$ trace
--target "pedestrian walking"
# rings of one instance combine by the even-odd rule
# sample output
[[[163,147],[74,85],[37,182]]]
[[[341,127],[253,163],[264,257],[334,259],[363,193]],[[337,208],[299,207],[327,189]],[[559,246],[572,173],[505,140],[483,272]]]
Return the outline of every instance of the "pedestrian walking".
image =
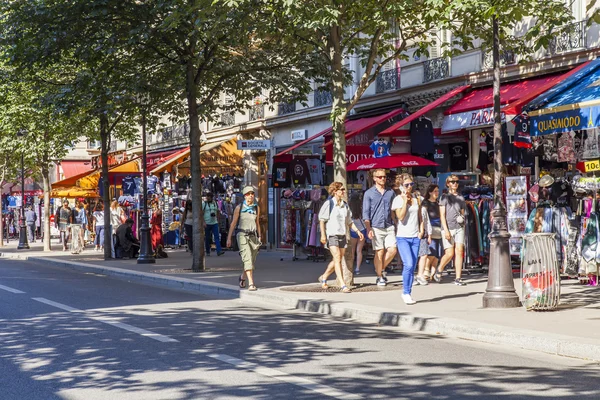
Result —
[[[186,201],[182,216],[183,223],[180,228],[180,235],[183,236],[185,231],[185,238],[189,252],[193,252],[193,218],[192,203],[191,199],[186,200]]]
[[[216,248],[217,256],[220,256],[224,254],[220,243],[219,226],[218,222],[220,215],[217,203],[213,200],[213,194],[209,192],[206,195],[206,200],[203,205],[205,236],[205,251],[207,256],[210,256],[211,248],[211,237],[214,238]]]
[[[416,304],[411,295],[415,269],[418,259],[418,254],[421,240],[424,236],[424,225],[421,216],[421,198],[413,193],[414,184],[413,177],[408,174],[402,174],[403,181],[401,189],[401,194],[395,198],[392,205],[392,209],[395,213],[398,221],[396,237],[398,251],[401,257],[403,264],[403,292],[402,299],[408,305]]]
[[[70,226],[72,224],[72,220],[73,216],[67,199],[63,199],[61,206],[56,213],[55,217],[56,225],[59,230],[60,243],[62,244],[62,251],[66,251],[69,238]]]
[[[227,247],[231,247],[233,233],[235,232],[240,254],[243,264],[244,271],[239,278],[239,284],[240,288],[245,288],[246,277],[248,281],[248,290],[253,291],[257,290],[254,279],[255,262],[261,245],[261,236],[259,220],[260,220],[260,208],[255,200],[255,189],[251,186],[245,186],[242,191],[244,198],[244,202],[235,208],[232,222],[229,231],[227,241]]]
[[[85,211],[83,205],[80,201],[76,200],[75,202],[75,206],[72,211],[73,214],[72,219],[72,223],[70,227],[71,231],[71,254],[80,254],[84,247],[83,236],[83,228],[85,224]]]
[[[421,284],[426,283],[428,279],[432,279],[437,269],[438,262],[442,255],[442,236],[440,214],[440,210],[438,200],[440,194],[438,185],[433,184],[428,187],[425,198],[422,203],[422,209],[423,215],[427,214],[427,221],[430,228],[430,233],[427,240],[428,244],[428,252],[425,256],[420,253],[417,280]]]
[[[29,206],[25,212],[25,218],[27,229],[29,242],[34,244],[35,240],[36,224],[37,219],[37,215],[34,210],[30,207]]]
[[[356,267],[354,271],[354,275],[359,275],[363,257],[363,248],[366,242],[367,230],[362,217],[362,204],[363,200],[360,194],[356,193],[350,197],[349,204],[353,223],[363,236],[361,239],[359,234],[353,230],[351,230],[350,235],[351,236],[350,243],[352,254],[352,259],[356,259]]]
[[[99,251],[103,250],[104,246],[104,231],[105,227],[104,222],[104,209],[103,204],[100,202],[96,204],[95,210],[93,213],[93,217],[94,223],[93,221],[95,236],[95,250]]]
[[[451,175],[446,180],[446,184],[449,189],[448,193],[443,195],[440,200],[440,216],[442,227],[442,240],[444,249],[444,253],[434,278],[436,282],[441,282],[442,273],[447,265],[454,260],[455,274],[456,274],[454,283],[459,286],[465,286],[466,284],[462,279],[462,266],[464,258],[465,224],[465,216],[466,203],[464,198],[458,193],[459,179],[457,175]]]
[[[364,240],[364,236],[352,221],[350,208],[344,200],[346,190],[341,182],[333,182],[329,186],[330,199],[323,204],[319,212],[319,217],[321,232],[321,243],[328,247],[333,257],[333,265],[341,291],[345,293],[350,293],[351,291],[344,282],[342,267],[342,260],[344,257],[347,245],[348,229],[351,228],[357,235],[359,239]],[[323,288],[327,288],[327,280],[331,270],[329,267],[319,279]]]
[[[363,202],[363,219],[367,229],[368,236],[372,241],[373,249],[375,253],[374,258],[375,271],[377,276],[376,280],[376,284],[384,287],[387,283],[387,278],[384,270],[391,262],[397,253],[396,246],[395,228],[391,216],[391,208],[394,197],[394,192],[385,186],[386,180],[386,169],[376,169],[371,172],[376,184],[365,192]]]

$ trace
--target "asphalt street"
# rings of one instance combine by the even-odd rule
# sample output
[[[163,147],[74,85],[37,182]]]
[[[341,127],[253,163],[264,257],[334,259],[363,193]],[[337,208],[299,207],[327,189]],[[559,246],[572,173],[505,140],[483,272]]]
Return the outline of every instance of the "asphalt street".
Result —
[[[217,300],[197,295],[29,262],[4,260],[0,261],[0,399],[128,399],[470,399],[600,399],[600,366],[589,362],[430,335],[423,335],[290,310],[271,309],[237,300]]]

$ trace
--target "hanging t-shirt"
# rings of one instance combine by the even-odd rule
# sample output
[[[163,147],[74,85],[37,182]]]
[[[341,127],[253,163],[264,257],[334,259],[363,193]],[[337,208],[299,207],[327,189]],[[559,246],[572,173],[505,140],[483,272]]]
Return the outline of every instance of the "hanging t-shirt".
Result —
[[[273,163],[273,186],[277,188],[289,188],[291,185],[291,177],[289,172],[289,168],[290,164],[283,162]]]
[[[367,190],[368,176],[368,172],[366,171],[358,171],[357,174],[357,183],[362,185],[362,191]]]
[[[156,194],[157,192],[157,188],[159,180],[157,176],[149,175],[151,176],[147,176],[147,185],[148,193],[152,194]]]
[[[595,128],[584,131],[583,138],[584,136],[582,159],[592,159],[600,157],[600,151],[598,145],[598,130],[599,129]]]
[[[439,173],[443,173],[448,172],[450,164],[449,149],[447,144],[441,144],[435,146],[434,153],[434,162],[438,164],[435,170]]]
[[[134,179],[135,185],[135,194],[137,194],[142,193],[143,185],[143,178],[139,177],[135,177]]]
[[[417,154],[430,154],[434,152],[434,131],[432,122],[427,118],[421,117],[412,121],[410,128],[411,148],[411,152]]]
[[[451,171],[462,171],[467,169],[468,151],[468,144],[464,143],[449,144],[450,165]]]
[[[296,185],[302,185],[307,183],[311,183],[310,177],[309,170],[306,160],[304,159],[295,158],[291,164],[291,174],[292,182]]]
[[[134,178],[130,176],[127,176],[122,179],[122,187],[123,195],[128,195],[132,196],[135,194],[135,190],[136,186],[135,183]]]
[[[479,152],[478,164],[477,168],[482,171],[486,170],[489,163],[488,154],[487,139],[487,135],[485,132],[481,132],[478,139],[479,147],[480,151]]]
[[[493,162],[494,158],[494,136],[493,131],[487,131],[489,132],[485,132],[486,136],[485,141],[486,139],[487,156],[488,160],[488,164]]]
[[[575,131],[575,134],[573,139],[575,155],[576,155],[576,160],[580,161],[583,157],[583,131]]]
[[[393,145],[389,142],[384,141],[380,139],[378,140],[373,141],[370,146],[371,150],[373,150],[374,154],[374,158],[380,158],[390,156],[390,151]]]
[[[527,115],[522,114],[513,119],[512,122],[515,126],[514,141],[514,146],[518,148],[532,148],[532,140],[530,134],[530,121]]]
[[[306,163],[308,167],[311,183],[314,185],[323,185],[323,171],[322,164],[321,160],[317,159],[305,159]]]
[[[545,137],[541,145],[543,152],[542,158],[546,161],[551,162],[557,162],[558,158],[557,149],[555,142],[555,138]],[[597,148],[597,141],[596,143],[596,150]]]
[[[508,132],[506,123],[503,123],[501,132],[502,138],[502,160],[503,164],[508,165],[513,165],[518,164],[519,150],[513,144],[513,137],[508,134]]]
[[[163,175],[163,179],[162,180],[164,189],[165,188],[170,189],[172,188],[171,181],[171,175],[169,172],[165,172]]]
[[[576,163],[576,155],[574,147],[574,132],[566,132],[561,135],[558,140],[558,162]]]

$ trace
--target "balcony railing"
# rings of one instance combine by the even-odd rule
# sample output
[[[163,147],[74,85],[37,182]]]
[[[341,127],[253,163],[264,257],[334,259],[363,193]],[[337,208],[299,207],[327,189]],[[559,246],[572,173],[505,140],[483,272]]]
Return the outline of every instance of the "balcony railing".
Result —
[[[326,90],[318,90],[314,92],[314,103],[315,107],[323,106],[332,104],[333,103],[332,96],[331,92]]]
[[[232,112],[225,112],[220,114],[220,122],[221,126],[225,127],[232,126],[235,124],[235,114]]]
[[[285,102],[283,103],[279,103],[278,108],[278,115],[283,115],[295,112],[296,110],[296,103],[294,102]]]
[[[423,82],[428,82],[436,80],[443,79],[448,77],[450,71],[448,59],[444,57],[427,60],[423,63],[424,69],[424,75]]]
[[[500,57],[500,66],[510,65],[516,63],[516,57],[514,52],[510,51],[503,51],[499,53]],[[492,52],[486,52],[482,50],[482,70],[487,70],[493,68],[493,56]]]
[[[560,54],[566,52],[586,47],[585,34],[586,21],[578,21],[580,22],[573,23],[566,26],[550,41],[548,48],[549,53],[552,55]]]
[[[399,69],[393,69],[391,70],[383,71],[377,76],[376,85],[376,93],[382,93],[387,91],[396,90],[400,88]]]
[[[175,125],[165,128],[161,132],[163,142],[172,139],[176,139],[189,136],[189,127],[188,123],[183,125]]]
[[[265,112],[264,111],[264,105],[262,104],[252,105],[249,111],[249,121],[254,121],[262,119],[264,119]]]

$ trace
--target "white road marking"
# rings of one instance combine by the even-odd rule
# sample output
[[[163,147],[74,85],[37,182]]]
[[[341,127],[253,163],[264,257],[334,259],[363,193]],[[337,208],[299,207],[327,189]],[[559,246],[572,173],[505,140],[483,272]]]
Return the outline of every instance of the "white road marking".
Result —
[[[286,382],[333,398],[344,399],[362,399],[361,395],[347,393],[325,385],[303,378],[291,375],[284,372],[269,368],[260,366],[257,364],[233,357],[223,354],[209,354],[208,357],[233,365],[238,368],[246,369],[256,373]]]
[[[17,294],[21,294],[25,293],[25,292],[15,289],[2,285],[0,285],[0,289],[13,293]]]
[[[111,318],[98,315],[82,310],[78,309],[59,303],[43,298],[33,298],[33,300],[73,313],[82,313],[88,318],[138,334],[162,342],[177,342],[179,341],[164,335],[123,323],[115,321]]]

